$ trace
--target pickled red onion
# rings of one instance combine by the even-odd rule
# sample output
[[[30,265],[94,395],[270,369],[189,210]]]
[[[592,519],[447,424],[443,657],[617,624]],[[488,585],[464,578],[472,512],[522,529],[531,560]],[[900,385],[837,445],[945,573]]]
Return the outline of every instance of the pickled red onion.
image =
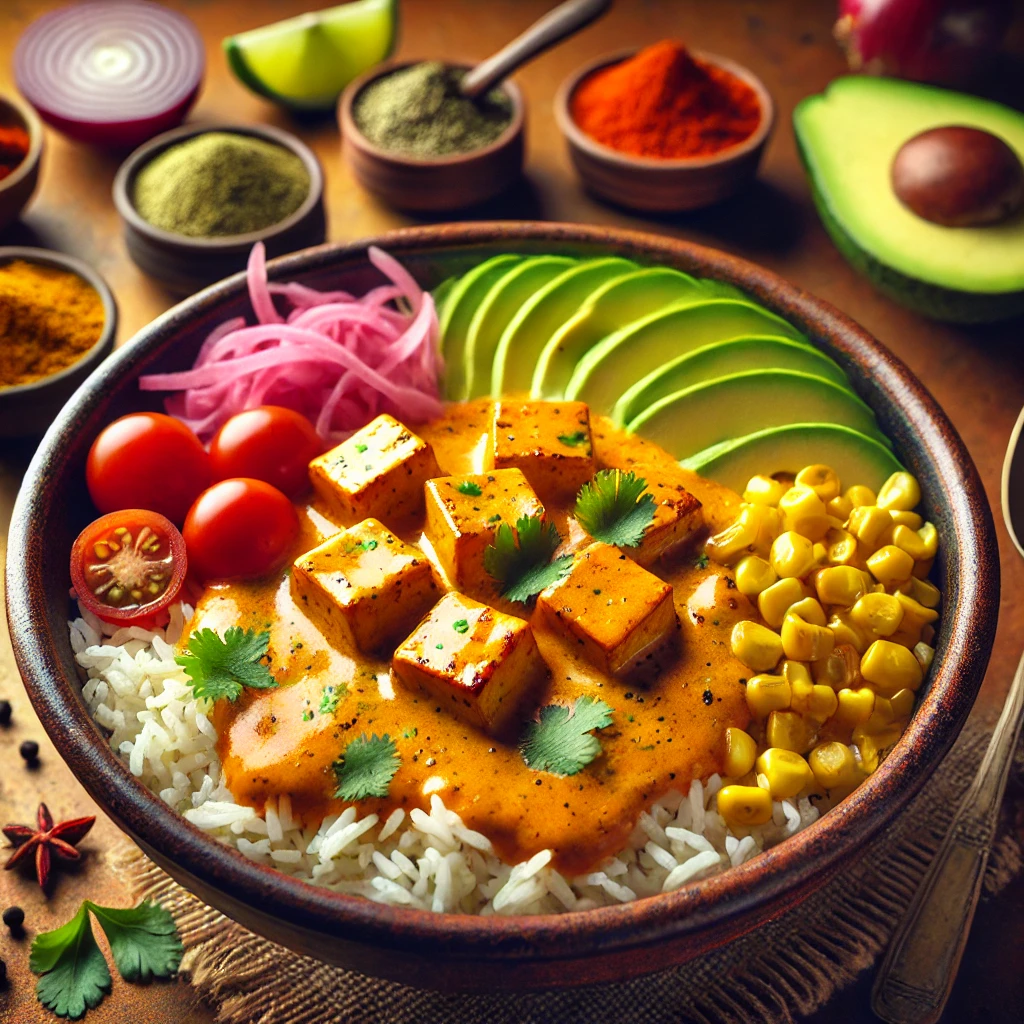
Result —
[[[309,417],[324,440],[337,443],[384,411],[412,424],[441,414],[439,380],[442,369],[437,315],[433,300],[395,258],[372,246],[368,251],[369,260],[390,282],[357,299],[345,291],[322,292],[298,283],[268,283],[263,243],[256,243],[249,258],[247,286],[257,324],[249,327],[241,316],[222,323],[207,336],[191,370],[146,376],[139,380],[141,390],[178,392],[164,401],[167,412],[182,421],[207,441],[230,416],[267,403],[289,407]],[[275,297],[291,307],[284,315],[275,304]],[[404,303],[411,312],[387,304]]]

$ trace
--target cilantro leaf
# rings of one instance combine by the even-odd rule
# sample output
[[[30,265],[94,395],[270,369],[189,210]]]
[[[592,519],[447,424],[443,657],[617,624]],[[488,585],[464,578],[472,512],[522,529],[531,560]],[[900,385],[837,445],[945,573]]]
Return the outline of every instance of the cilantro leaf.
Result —
[[[214,701],[225,697],[234,702],[246,687],[265,689],[278,686],[266,665],[261,660],[267,653],[270,636],[268,631],[258,632],[233,626],[225,631],[223,639],[212,629],[206,628],[194,632],[189,639],[186,654],[177,656],[175,661],[183,667],[192,681],[192,689],[196,698],[207,698]]]
[[[599,471],[592,480],[581,488],[575,506],[575,517],[588,533],[597,540],[616,546],[634,547],[641,542],[645,529],[653,521],[656,506],[653,495],[646,490],[646,481],[632,473],[613,469]]]
[[[318,710],[321,715],[329,715],[334,714],[341,700],[347,693],[347,685],[343,683],[332,685],[326,685],[322,688],[320,704]]]
[[[577,774],[601,753],[601,743],[591,732],[612,724],[613,709],[603,701],[584,696],[578,698],[572,707],[554,704],[541,708],[536,721],[529,723],[520,746],[520,753],[528,767],[560,776],[569,776]]]
[[[108,940],[115,965],[124,980],[130,982],[149,982],[153,977],[168,978],[177,970],[184,952],[173,917],[167,910],[148,900],[133,908],[123,909],[102,907],[86,900],[88,907],[97,918]]]
[[[33,972],[42,975],[36,987],[37,997],[44,1006],[58,1016],[79,1020],[89,1009],[96,1008],[111,989],[111,976],[102,952],[95,941],[88,912],[87,903],[83,903],[75,916],[64,925],[52,931],[38,934],[31,945],[30,966]]]
[[[457,486],[457,490],[464,495],[471,496],[479,496],[483,493],[481,487],[473,481],[462,481]]]
[[[710,560],[708,555],[702,552],[696,560],[694,564],[696,568],[703,569],[707,568]]]
[[[341,756],[332,766],[339,786],[333,797],[351,801],[361,800],[368,797],[383,797],[387,795],[389,786],[401,763],[394,741],[386,734],[379,737],[375,734],[368,738],[364,733],[348,744]]]
[[[486,571],[503,585],[502,595],[511,601],[524,603],[544,589],[562,579],[568,572],[573,560],[571,555],[551,561],[551,557],[559,545],[561,539],[554,525],[545,522],[540,515],[519,517],[515,531],[505,522],[499,523],[495,535],[495,543],[484,550],[484,563]]]
[[[586,443],[588,439],[588,434],[584,431],[577,431],[571,434],[562,434],[558,435],[558,440],[563,444],[572,447],[577,447]]]

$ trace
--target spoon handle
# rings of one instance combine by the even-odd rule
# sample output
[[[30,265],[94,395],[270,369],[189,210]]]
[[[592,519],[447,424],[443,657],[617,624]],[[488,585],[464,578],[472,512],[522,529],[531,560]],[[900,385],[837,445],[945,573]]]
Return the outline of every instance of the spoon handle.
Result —
[[[953,985],[976,908],[1007,779],[1024,717],[1024,660],[1022,656],[1003,709],[978,772],[887,951],[873,988],[872,1009],[888,1024],[933,1024],[940,1018]]]
[[[521,65],[600,16],[611,6],[612,0],[566,0],[495,54],[479,64],[464,77],[459,90],[467,97],[474,98],[483,94]]]

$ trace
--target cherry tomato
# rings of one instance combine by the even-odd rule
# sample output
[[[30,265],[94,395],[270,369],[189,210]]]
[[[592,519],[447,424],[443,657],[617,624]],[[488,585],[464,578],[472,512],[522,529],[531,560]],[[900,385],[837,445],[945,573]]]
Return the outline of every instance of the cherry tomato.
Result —
[[[285,494],[265,481],[249,478],[232,478],[215,484],[202,493],[188,512],[183,529],[183,533],[192,569],[203,581],[260,577],[281,566],[289,554],[298,534],[299,522],[295,508]]]
[[[86,475],[89,492],[96,507],[104,513],[130,508],[144,508],[162,514],[175,523],[182,523],[188,510],[197,497],[212,481],[209,458],[199,439],[181,422],[167,415],[146,412],[127,415],[116,420],[104,429],[93,444],[88,457]]]
[[[273,485],[293,499],[309,489],[308,463],[323,451],[323,445],[311,422],[298,412],[280,406],[263,406],[239,413],[226,421],[212,441],[209,452],[214,479],[244,477],[262,480]]]
[[[181,533],[165,516],[141,509],[125,509],[104,515],[85,528],[72,547],[70,570],[76,595],[83,606],[104,620],[127,625],[148,619],[174,602],[181,590],[187,569],[186,546]]]

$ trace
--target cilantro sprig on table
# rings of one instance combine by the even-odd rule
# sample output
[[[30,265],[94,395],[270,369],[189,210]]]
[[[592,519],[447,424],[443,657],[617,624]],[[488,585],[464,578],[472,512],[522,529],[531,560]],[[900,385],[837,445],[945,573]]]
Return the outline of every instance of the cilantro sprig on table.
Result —
[[[654,497],[646,488],[646,481],[632,473],[612,469],[599,471],[591,482],[584,484],[578,495],[574,512],[575,518],[591,536],[600,541],[620,547],[634,547],[641,542],[645,530],[654,518],[656,507]]]
[[[520,753],[528,767],[560,776],[576,775],[602,752],[600,741],[591,733],[611,725],[613,709],[603,701],[582,695],[571,707],[558,704],[548,705],[540,709],[537,720],[529,723],[520,745]]]
[[[395,744],[388,734],[367,736],[363,733],[348,744],[341,756],[332,766],[338,785],[334,797],[341,800],[356,801],[371,797],[385,797],[401,763]]]
[[[571,554],[552,561],[552,557],[561,542],[557,529],[538,515],[519,517],[514,530],[504,521],[496,529],[494,544],[487,547],[484,553],[484,566],[489,575],[502,584],[502,596],[513,602],[525,603],[542,590],[562,579],[568,573],[573,560]]]
[[[72,920],[55,930],[39,934],[32,943],[30,961],[32,971],[41,976],[36,989],[39,1002],[58,1016],[78,1019],[100,1004],[112,985],[110,970],[94,936],[90,913],[95,917],[106,935],[115,964],[122,978],[129,982],[149,982],[153,977],[166,978],[175,973],[181,961],[183,949],[173,918],[163,907],[147,901],[131,909],[106,908],[85,900]]]
[[[175,658],[191,679],[193,693],[196,698],[206,698],[215,701],[224,697],[234,702],[246,687],[261,689],[276,687],[277,683],[262,660],[268,652],[270,635],[268,631],[258,632],[234,626],[227,628],[222,639],[213,629],[206,628],[193,632],[188,641],[186,653]]]

